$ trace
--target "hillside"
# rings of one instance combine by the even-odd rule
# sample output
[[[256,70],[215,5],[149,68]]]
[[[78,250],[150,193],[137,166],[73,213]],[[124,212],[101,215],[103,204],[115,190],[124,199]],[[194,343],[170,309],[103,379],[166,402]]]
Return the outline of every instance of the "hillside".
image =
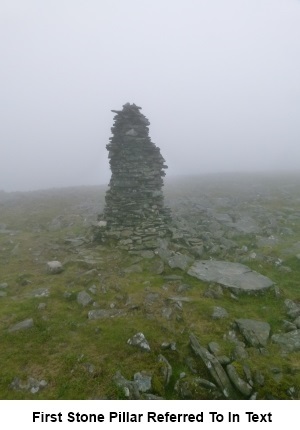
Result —
[[[164,188],[166,204],[171,208],[173,221],[170,227],[170,241],[162,240],[159,248],[137,251],[94,240],[97,215],[103,210],[106,187],[99,186],[44,190],[24,193],[0,193],[0,361],[1,367],[0,398],[5,399],[221,399],[225,398],[300,399],[300,296],[299,291],[300,269],[300,177],[296,175],[270,175],[230,174],[169,179]],[[216,278],[214,271],[211,278],[194,277],[192,268],[199,263],[206,267],[213,262],[237,263],[246,267],[246,272],[271,281],[266,287],[256,291],[237,287],[227,273],[226,279]],[[229,265],[230,273],[238,266]]]

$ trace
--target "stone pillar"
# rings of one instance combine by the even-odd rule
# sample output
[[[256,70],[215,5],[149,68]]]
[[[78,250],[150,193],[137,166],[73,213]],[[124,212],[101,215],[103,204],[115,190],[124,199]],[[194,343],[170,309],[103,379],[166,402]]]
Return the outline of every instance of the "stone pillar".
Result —
[[[167,231],[167,225],[170,220],[170,210],[164,206],[164,198],[162,190],[165,171],[167,167],[158,147],[152,142],[149,136],[149,120],[140,112],[141,108],[133,104],[126,103],[120,111],[112,110],[115,114],[112,130],[112,137],[106,147],[109,153],[109,161],[112,174],[105,200],[106,204],[102,218],[102,225],[105,225],[105,236],[114,236],[119,238],[121,246],[130,249],[136,249],[155,248],[156,238],[165,236]]]

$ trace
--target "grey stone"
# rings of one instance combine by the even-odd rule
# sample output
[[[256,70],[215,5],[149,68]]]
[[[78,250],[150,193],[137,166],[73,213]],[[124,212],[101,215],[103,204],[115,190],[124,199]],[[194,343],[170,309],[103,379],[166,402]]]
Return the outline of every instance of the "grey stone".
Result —
[[[134,400],[139,400],[141,397],[136,383],[132,381],[130,381],[123,377],[123,375],[118,371],[117,371],[113,378],[114,383],[120,388],[122,389],[124,394],[126,398]]]
[[[30,377],[29,376],[26,382],[25,382],[20,379],[21,378],[15,377],[10,385],[10,388],[17,391],[29,391],[33,394],[37,393],[41,389],[42,389],[46,388],[48,384],[47,381],[43,380],[38,380],[34,378]]]
[[[169,320],[173,313],[173,309],[170,307],[164,307],[162,310],[162,317],[168,320]]]
[[[218,356],[220,354],[221,350],[220,345],[216,342],[211,342],[208,344],[208,348],[210,352],[216,356]]]
[[[153,251],[149,250],[143,250],[145,251],[141,251],[140,254],[142,258],[146,259],[150,259],[154,258],[154,254],[155,255]]]
[[[215,306],[213,309],[212,318],[215,319],[223,319],[228,317],[228,313],[225,308]]]
[[[280,345],[283,351],[288,352],[300,351],[300,329],[296,330],[281,334],[274,334],[271,338],[273,342]]]
[[[143,270],[141,266],[137,264],[133,264],[135,265],[130,266],[125,269],[124,270],[125,273],[141,273]]]
[[[113,308],[114,309],[100,309],[92,310],[88,312],[88,319],[94,320],[95,319],[105,319],[117,317],[125,315],[126,312],[125,311],[121,309],[117,309]]]
[[[195,335],[191,334],[190,337],[190,344],[196,356],[198,356],[203,362],[213,378],[218,387],[220,388],[225,398],[230,399],[235,399],[235,392],[229,379],[226,373],[217,358],[213,355],[206,349],[200,345]]]
[[[294,331],[292,330],[297,330],[297,328],[300,328],[300,327],[297,327],[296,324],[286,320],[283,320],[283,328],[285,332]]]
[[[38,309],[38,310],[42,310],[46,309],[47,306],[46,303],[42,303],[44,302],[40,303],[39,302]]]
[[[251,346],[256,347],[266,347],[270,334],[270,326],[268,323],[255,320],[247,319],[237,319],[235,321],[240,331],[246,340]]]
[[[157,275],[159,275],[163,273],[164,271],[164,262],[161,260],[156,260],[158,261],[153,261],[149,268],[149,271],[154,274]]]
[[[296,318],[293,322],[294,326],[295,324],[297,328],[300,329],[300,316]]]
[[[0,285],[0,289],[4,289],[8,288],[8,283],[1,283]]]
[[[32,328],[34,324],[33,319],[31,318],[27,319],[26,319],[16,324],[9,328],[8,332],[13,332],[22,330],[26,330]]]
[[[216,284],[217,285],[210,285],[204,293],[204,297],[216,299],[220,299],[223,295],[223,291],[221,286]]]
[[[138,372],[134,374],[134,381],[136,385],[138,390],[143,393],[151,390],[152,377],[148,374],[145,372]]]
[[[285,306],[286,307],[288,316],[289,316],[292,318],[298,318],[296,317],[300,316],[300,306],[291,300],[290,299],[286,299],[284,302]]]
[[[211,282],[216,282],[226,287],[229,287],[238,290],[253,292],[268,288],[273,285],[273,282],[268,278],[252,270],[246,266],[239,263],[234,263],[222,261],[206,260],[199,260],[194,263],[187,273],[192,276],[204,281]]]
[[[137,346],[141,349],[148,352],[150,351],[150,347],[148,342],[145,337],[143,333],[140,332],[136,334],[126,342],[130,345]]]
[[[91,296],[85,291],[82,291],[77,294],[77,303],[82,306],[84,307],[90,304],[93,300]]]
[[[50,293],[50,289],[46,287],[44,288],[40,288],[30,293],[30,296],[37,297],[48,297]]]
[[[169,265],[172,269],[177,268],[182,269],[180,270],[185,270],[192,264],[193,260],[192,258],[186,255],[180,254],[178,253],[168,259],[168,263]]]
[[[247,397],[248,397],[252,394],[253,389],[250,384],[248,384],[245,380],[240,377],[234,365],[229,363],[226,367],[226,369],[227,373],[231,381],[237,390],[242,394]]]
[[[47,269],[48,273],[53,274],[57,274],[62,272],[63,271],[63,267],[61,262],[57,261],[48,261],[46,267],[47,265]]]
[[[160,369],[160,373],[162,374],[164,382],[165,387],[166,386],[169,384],[171,376],[172,376],[172,367],[166,358],[161,354],[159,354],[158,358],[158,362],[161,364]]]
[[[249,356],[247,351],[243,345],[236,345],[234,348],[232,355],[233,359],[237,361],[238,359],[239,361],[242,360],[249,358],[247,357]]]

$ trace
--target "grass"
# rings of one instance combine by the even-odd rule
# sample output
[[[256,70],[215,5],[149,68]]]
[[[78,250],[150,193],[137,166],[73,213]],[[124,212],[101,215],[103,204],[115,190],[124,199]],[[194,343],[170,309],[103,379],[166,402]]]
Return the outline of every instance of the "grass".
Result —
[[[174,390],[174,385],[182,372],[191,375],[185,359],[192,355],[189,345],[189,333],[194,333],[205,347],[212,340],[219,343],[225,354],[230,355],[233,347],[224,337],[236,318],[249,318],[267,321],[275,332],[282,330],[282,320],[287,318],[284,303],[285,297],[300,302],[299,285],[300,273],[299,260],[295,255],[285,254],[285,250],[300,240],[300,221],[284,215],[300,212],[299,188],[290,186],[288,195],[278,188],[279,181],[268,179],[265,184],[270,198],[259,202],[270,213],[283,212],[284,216],[279,226],[292,228],[294,236],[280,237],[279,243],[271,249],[257,249],[255,235],[236,235],[234,239],[240,246],[247,245],[249,249],[273,258],[247,261],[247,266],[272,279],[280,290],[279,298],[272,289],[258,295],[239,294],[236,301],[227,289],[219,299],[204,297],[208,285],[177,269],[172,270],[166,265],[163,275],[154,275],[151,271],[152,260],[139,261],[143,271],[139,273],[124,273],[124,269],[134,263],[136,258],[123,251],[95,244],[86,244],[75,248],[65,239],[88,235],[86,219],[95,220],[104,202],[104,188],[97,187],[10,194],[6,195],[6,200],[0,202],[1,217],[0,222],[6,224],[11,233],[0,233],[0,283],[8,283],[7,296],[0,298],[0,367],[0,399],[123,399],[123,394],[113,382],[113,377],[118,370],[125,378],[132,380],[135,373],[144,370],[153,374],[154,391],[165,398],[176,399],[178,395]],[[265,386],[259,389],[261,398],[267,398],[271,394],[276,398],[287,398],[286,390],[292,386],[300,387],[299,352],[283,356],[278,347],[270,344],[266,356],[249,347],[249,357],[245,362],[253,371],[261,371],[265,377]],[[248,182],[206,180],[198,186],[199,179],[192,178],[166,187],[166,197],[176,203],[188,192],[195,199],[204,194],[213,199],[229,194],[242,195],[247,206],[247,196],[243,192]],[[87,316],[89,310],[98,308],[91,305],[83,307],[77,303],[77,294],[85,289],[100,309],[122,308],[127,310],[125,315],[107,320],[89,320]],[[15,377],[25,382],[29,377],[47,381],[47,387],[34,394],[27,390],[12,390],[11,384]],[[163,387],[157,356],[162,353],[172,365],[173,372],[169,387]],[[144,352],[127,344],[127,340],[137,332],[143,332],[151,346],[151,352]],[[64,263],[64,271],[57,275],[49,275],[46,270],[46,261],[58,260]],[[32,318],[35,324],[31,329],[15,332],[7,331],[12,325],[27,318]],[[213,306],[223,306],[230,316],[224,320],[212,320]],[[178,309],[170,297],[181,295],[191,300]],[[292,268],[290,273],[281,272],[272,260],[282,258],[284,265]],[[49,297],[35,297],[33,293],[40,288],[49,289]],[[161,349],[162,342],[176,342],[176,351]],[[182,275],[182,281],[165,281],[164,276],[172,274]],[[198,362],[199,376],[209,378],[206,368]],[[169,307],[173,310],[169,320],[162,316],[163,307]],[[273,372],[274,367],[282,370],[282,379],[277,382]],[[234,250],[225,257],[229,261],[240,261]],[[187,284],[191,287],[182,293],[177,292],[179,284]],[[53,228],[53,220],[60,220],[60,228]],[[157,299],[149,300],[149,294],[156,295]],[[45,303],[45,309],[39,309],[40,303]],[[95,285],[95,294],[88,290]]]

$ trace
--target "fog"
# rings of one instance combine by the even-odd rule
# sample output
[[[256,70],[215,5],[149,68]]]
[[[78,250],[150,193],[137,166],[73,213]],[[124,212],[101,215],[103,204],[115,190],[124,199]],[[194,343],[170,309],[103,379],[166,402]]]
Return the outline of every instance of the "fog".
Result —
[[[0,189],[10,191],[108,183],[110,175],[106,146],[109,140],[114,114],[110,109],[121,109],[126,102],[136,103],[150,122],[150,138],[159,146],[169,168],[167,172],[169,176],[215,172],[299,170],[300,142],[300,0],[47,0],[2,0],[0,4],[0,115]]]

